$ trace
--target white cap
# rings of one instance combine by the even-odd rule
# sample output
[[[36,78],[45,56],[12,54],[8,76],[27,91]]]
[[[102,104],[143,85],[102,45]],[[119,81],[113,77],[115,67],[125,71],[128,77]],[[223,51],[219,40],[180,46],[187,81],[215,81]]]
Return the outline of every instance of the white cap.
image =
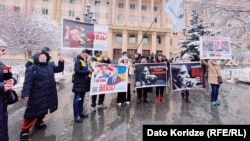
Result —
[[[0,47],[7,47],[7,43],[5,42],[1,39],[0,40]]]
[[[183,60],[190,59],[190,55],[188,54],[184,54],[182,57]]]

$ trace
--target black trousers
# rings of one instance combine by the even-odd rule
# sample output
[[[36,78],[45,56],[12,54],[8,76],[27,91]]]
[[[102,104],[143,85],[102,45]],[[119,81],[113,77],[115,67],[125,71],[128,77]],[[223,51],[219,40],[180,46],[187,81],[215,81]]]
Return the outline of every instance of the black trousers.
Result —
[[[165,87],[166,86],[157,86],[156,89],[156,96],[160,96],[158,95],[163,96],[164,91]]]
[[[149,89],[147,88],[139,88],[135,89],[137,90],[137,95],[138,99],[141,99],[142,98],[142,94],[145,101],[147,98],[147,93]]]
[[[127,101],[129,101],[130,103],[131,99],[131,94],[130,83],[128,83],[127,90],[127,92],[118,92],[117,99],[117,103],[123,103]]]
[[[98,105],[104,104],[103,103],[105,98],[105,94],[99,94]],[[92,97],[91,95],[92,102],[91,106],[94,107],[96,106],[96,103],[97,95],[93,95]]]

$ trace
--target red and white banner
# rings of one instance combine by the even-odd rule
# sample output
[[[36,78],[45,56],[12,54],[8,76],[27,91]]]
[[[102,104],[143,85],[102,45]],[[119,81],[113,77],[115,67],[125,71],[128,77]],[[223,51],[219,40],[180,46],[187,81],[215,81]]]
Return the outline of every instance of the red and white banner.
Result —
[[[94,71],[92,74],[91,83],[90,95],[106,94],[109,93],[125,92],[127,91],[128,77],[128,70],[126,66],[124,65],[118,65],[102,63],[98,62],[94,62],[94,63],[93,67]]]
[[[62,24],[62,48],[72,49],[75,48],[85,48],[97,50],[106,51],[108,48],[108,26],[106,25],[99,25],[86,23],[78,21],[63,19]]]

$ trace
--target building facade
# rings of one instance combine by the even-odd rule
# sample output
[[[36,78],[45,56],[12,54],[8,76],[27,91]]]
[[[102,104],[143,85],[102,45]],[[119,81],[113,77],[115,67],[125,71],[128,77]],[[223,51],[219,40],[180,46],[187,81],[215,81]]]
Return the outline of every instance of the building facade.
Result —
[[[12,7],[16,10],[24,10],[28,12],[35,12],[44,14],[52,17],[60,23],[63,18],[75,20],[78,16],[82,22],[84,18],[82,14],[86,13],[86,6],[91,4],[91,10],[94,16],[97,20],[97,24],[109,25],[108,38],[108,46],[109,48],[107,52],[109,56],[113,59],[119,58],[122,52],[127,51],[129,55],[136,51],[146,56],[152,53],[157,54],[162,54],[168,57],[172,54],[178,53],[180,49],[178,45],[179,38],[183,38],[183,33],[173,34],[171,30],[172,26],[171,20],[163,10],[164,6],[168,0],[20,0],[0,0],[0,10],[6,7]],[[186,20],[186,25],[188,24],[188,20]]]

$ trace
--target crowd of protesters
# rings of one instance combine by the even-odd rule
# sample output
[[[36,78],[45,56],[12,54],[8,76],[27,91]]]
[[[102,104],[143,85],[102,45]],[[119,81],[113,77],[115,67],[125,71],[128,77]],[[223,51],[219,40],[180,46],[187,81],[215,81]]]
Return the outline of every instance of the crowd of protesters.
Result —
[[[21,93],[21,97],[27,101],[26,109],[24,113],[20,136],[20,141],[26,141],[29,137],[29,129],[33,126],[38,129],[44,129],[47,127],[43,120],[46,114],[54,112],[58,109],[58,104],[57,91],[54,73],[64,72],[64,60],[61,56],[56,66],[52,58],[49,54],[50,49],[48,47],[44,47],[41,51],[32,56],[25,65],[26,66],[25,77]],[[166,74],[169,79],[170,77],[170,64],[182,61],[190,61],[190,56],[184,56],[178,61],[172,58],[168,58],[164,55],[161,54],[145,56],[135,52],[132,56],[128,56],[127,52],[123,52],[117,61],[117,65],[121,64],[126,66],[128,70],[128,77],[127,92],[118,92],[116,101],[118,107],[124,106],[129,106],[131,103],[131,94],[136,93],[136,104],[148,103],[152,102],[161,103],[166,101],[164,94],[166,94],[166,86],[155,86],[155,96],[154,101],[149,101],[148,96],[149,91],[154,94],[153,87],[149,87],[135,88],[135,65],[139,63],[166,63]],[[110,59],[107,55],[103,55],[101,51],[96,51],[93,55],[91,50],[84,49],[75,59],[74,66],[74,79],[72,89],[74,96],[72,104],[74,119],[75,123],[80,123],[83,119],[88,117],[88,113],[85,112],[84,101],[86,93],[90,91],[90,85],[93,71],[93,62],[99,62],[107,64],[111,63]],[[11,91],[15,82],[15,78],[10,78],[6,81],[3,77],[3,71],[0,71],[0,138],[5,141],[9,140],[8,134],[7,109],[8,103],[7,99],[9,94],[8,91]],[[220,85],[217,79],[219,74],[218,73],[222,66],[226,64],[228,60],[224,61],[223,63],[219,63],[215,60],[201,60],[201,63],[208,68],[208,81],[211,85],[212,90],[211,95],[211,102],[213,106],[221,105],[218,99],[218,93]],[[91,95],[91,112],[95,112],[97,108],[104,110],[108,107],[105,104],[105,93],[97,95]],[[183,103],[190,103],[189,95],[189,91],[180,91]],[[2,40],[0,40],[0,56],[4,55],[5,49],[7,48],[7,44]],[[102,75],[97,77],[103,78],[107,78],[106,69],[108,69],[104,67],[100,70]],[[142,71],[145,75],[149,72],[146,67]],[[1,61],[0,63],[0,69],[5,66]],[[110,80],[110,84],[114,82]],[[120,79],[117,76],[116,79]]]

